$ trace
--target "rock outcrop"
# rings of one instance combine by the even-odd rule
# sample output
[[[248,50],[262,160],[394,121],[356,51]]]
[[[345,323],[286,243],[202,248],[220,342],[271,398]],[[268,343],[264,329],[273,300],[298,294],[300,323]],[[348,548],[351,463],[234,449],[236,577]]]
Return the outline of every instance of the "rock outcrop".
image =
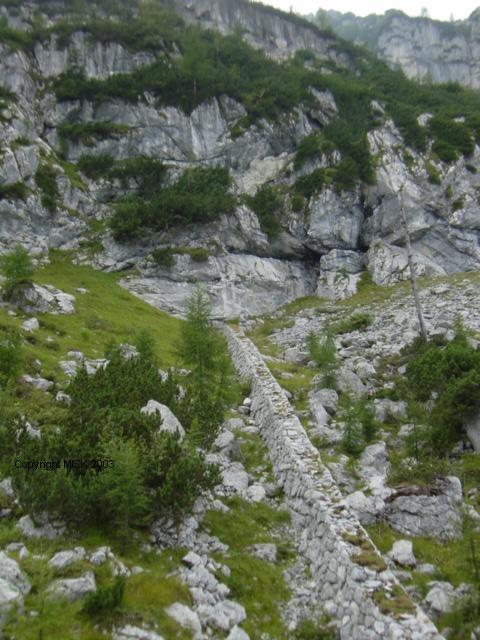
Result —
[[[351,13],[342,14],[333,10],[326,13],[327,20],[338,34],[357,43],[366,45],[393,67],[400,67],[408,77],[418,80],[426,80],[439,83],[456,82],[475,89],[480,88],[480,13],[477,8],[466,20],[458,20],[451,22],[443,22],[425,17],[411,17],[398,10],[389,10],[383,15],[356,16]],[[455,6],[451,9],[455,14]]]

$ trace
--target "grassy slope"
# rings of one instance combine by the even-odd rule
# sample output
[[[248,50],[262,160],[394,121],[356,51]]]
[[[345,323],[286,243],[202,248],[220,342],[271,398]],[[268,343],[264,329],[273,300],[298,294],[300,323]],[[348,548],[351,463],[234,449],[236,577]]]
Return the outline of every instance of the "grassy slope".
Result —
[[[25,600],[26,615],[13,614],[6,630],[9,637],[36,640],[41,637],[51,640],[94,640],[106,637],[100,629],[95,628],[95,622],[80,614],[81,603],[69,604],[48,601],[43,595],[44,587],[57,577],[75,577],[93,566],[81,565],[74,567],[64,576],[54,575],[45,562],[57,551],[83,545],[89,551],[107,543],[127,566],[138,564],[146,568],[145,573],[128,579],[122,610],[106,621],[107,628],[113,624],[140,624],[142,620],[169,638],[188,639],[191,634],[180,629],[164,612],[165,607],[177,601],[190,604],[189,590],[169,574],[179,562],[178,554],[144,554],[140,549],[140,542],[146,539],[146,533],[138,531],[138,540],[132,540],[128,549],[123,548],[113,532],[91,530],[81,538],[70,534],[54,542],[23,540],[32,554],[45,554],[45,559],[34,560],[30,557],[20,563],[32,581],[32,590]],[[42,328],[31,336],[25,347],[25,370],[33,374],[33,362],[37,357],[42,363],[41,375],[61,383],[67,380],[58,363],[59,359],[67,359],[68,350],[80,350],[90,357],[102,357],[107,346],[112,340],[133,342],[138,331],[146,329],[154,336],[159,365],[165,367],[179,364],[174,351],[182,322],[157,310],[127,292],[117,284],[118,275],[99,272],[89,267],[73,265],[67,254],[53,253],[50,264],[37,272],[34,279],[37,283],[53,285],[76,296],[76,314],[61,316],[37,314]],[[57,406],[50,395],[18,385],[15,390],[16,404],[29,418],[41,424],[56,422],[54,417],[64,410]],[[0,521],[0,548],[11,542],[23,539],[9,521]],[[6,309],[0,309],[0,329],[13,326],[19,328],[26,315],[18,311],[15,317],[9,316]],[[105,567],[95,567],[97,583],[102,584],[112,579]],[[79,286],[88,289],[88,293],[82,294],[75,291]],[[28,612],[33,610],[39,614],[33,619]]]

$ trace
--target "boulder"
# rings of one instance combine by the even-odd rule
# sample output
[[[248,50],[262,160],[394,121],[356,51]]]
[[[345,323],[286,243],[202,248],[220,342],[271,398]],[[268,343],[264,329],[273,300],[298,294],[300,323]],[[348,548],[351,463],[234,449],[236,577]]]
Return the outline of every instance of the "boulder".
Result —
[[[324,407],[329,414],[333,414],[336,412],[338,403],[338,394],[335,390],[331,389],[323,388],[324,389],[319,389],[314,392],[314,396],[317,401]]]
[[[250,501],[255,503],[263,501],[266,497],[266,491],[262,484],[255,483],[248,487],[245,493],[245,497]]]
[[[29,384],[38,390],[46,392],[53,388],[54,384],[52,381],[45,379],[41,377],[33,377],[27,374],[24,374],[21,379],[26,383]]]
[[[466,422],[465,427],[466,432],[469,439],[476,453],[480,452],[480,412],[477,412]]]
[[[83,560],[86,556],[86,550],[82,547],[77,547],[72,550],[58,552],[49,560],[48,565],[52,568],[56,570],[60,570],[65,568],[78,561]]]
[[[433,613],[439,615],[449,612],[452,608],[455,600],[455,591],[453,586],[448,582],[442,582],[441,581],[429,583],[431,587],[425,598],[425,602]]]
[[[60,290],[50,285],[26,284],[21,284],[15,288],[11,296],[11,302],[27,313],[32,313],[71,314],[75,312],[75,297]]]
[[[149,631],[141,628],[130,625],[126,625],[120,629],[114,631],[112,636],[113,640],[164,640],[162,636],[153,631]]]
[[[177,418],[168,407],[154,400],[149,400],[147,404],[141,409],[141,413],[148,415],[160,414],[159,415],[161,419],[160,431],[172,434],[178,434],[182,440],[185,435],[185,430]]]
[[[346,366],[342,366],[337,373],[337,381],[338,389],[344,393],[348,393],[358,398],[366,394],[367,392],[367,388],[363,383],[358,375]]]
[[[49,597],[56,598],[64,598],[69,601],[73,602],[84,597],[89,593],[96,591],[96,582],[93,572],[87,572],[86,574],[78,578],[74,578],[55,580],[48,588],[46,593]]]
[[[249,550],[252,555],[266,561],[271,562],[276,562],[277,558],[277,545],[270,543],[259,543],[250,546]]]
[[[363,491],[357,491],[345,497],[345,502],[356,514],[361,524],[366,525],[373,524],[382,516],[385,506],[384,500],[377,496],[366,496]]]
[[[455,476],[439,479],[429,491],[417,486],[404,487],[386,499],[387,505],[385,512],[386,521],[397,531],[410,537],[424,536],[435,537],[442,541],[447,541],[461,537],[462,509],[463,500],[460,480]]]
[[[42,538],[53,539],[63,534],[65,530],[64,525],[54,526],[49,522],[45,516],[40,518],[44,521],[36,525],[28,514],[22,517],[21,517],[17,523],[17,528],[19,528],[24,536],[28,538]]]
[[[382,423],[386,422],[388,419],[396,421],[404,420],[407,416],[407,405],[405,401],[394,401],[387,398],[383,399],[374,399],[374,411],[376,420]]]
[[[368,480],[374,477],[380,477],[384,479],[386,476],[388,471],[389,465],[387,458],[387,448],[385,442],[378,442],[366,447],[362,453],[358,461],[361,477]]]
[[[22,323],[22,328],[25,332],[30,333],[36,331],[40,328],[40,325],[38,319],[34,317],[33,317],[26,320]]]
[[[227,637],[227,640],[250,640],[249,636],[244,630],[237,626],[234,626]]]
[[[62,391],[58,391],[55,397],[56,402],[60,404],[65,404],[63,405],[69,406],[71,403],[71,396]]]
[[[327,426],[329,419],[329,415],[326,410],[318,396],[319,391],[313,391],[309,393],[309,401],[310,411],[312,418],[316,424],[316,426]]]
[[[240,463],[234,463],[222,472],[222,485],[236,493],[241,493],[247,490],[249,483],[249,478],[248,474]]]
[[[202,633],[200,621],[198,615],[188,607],[182,604],[177,602],[165,609],[167,614],[177,622],[181,627],[192,631],[194,639],[202,638]]]
[[[198,610],[199,617],[206,625],[225,631],[229,631],[234,626],[239,624],[246,619],[246,613],[243,606],[235,602],[228,600],[224,600],[214,605],[201,605]]]
[[[30,590],[30,585],[26,576],[19,567],[18,563],[7,555],[4,551],[0,551],[0,575],[2,579],[15,588],[19,590],[21,594],[27,594]]]
[[[395,542],[391,550],[388,555],[393,561],[401,566],[410,567],[416,567],[416,559],[413,552],[413,546],[411,541],[404,540],[400,540]]]

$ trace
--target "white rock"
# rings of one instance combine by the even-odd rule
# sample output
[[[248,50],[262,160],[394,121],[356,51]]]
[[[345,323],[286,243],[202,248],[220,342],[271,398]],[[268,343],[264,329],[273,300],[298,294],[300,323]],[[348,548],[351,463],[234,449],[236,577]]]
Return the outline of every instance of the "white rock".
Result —
[[[181,440],[185,435],[185,430],[177,418],[168,407],[154,400],[149,400],[148,402],[141,410],[142,414],[150,415],[159,414],[161,418],[160,432],[161,431],[173,434],[179,434]]]
[[[144,629],[130,625],[126,625],[120,629],[114,631],[113,636],[113,640],[164,640],[163,637],[152,631],[148,631]]]
[[[253,484],[247,488],[246,493],[245,491],[246,498],[252,502],[260,502],[266,498],[266,493],[265,489],[262,485],[258,484]]]
[[[258,543],[248,547],[251,554],[263,560],[270,562],[276,562],[277,558],[277,545],[270,543]]]
[[[329,414],[333,414],[336,412],[338,403],[338,395],[336,391],[332,389],[319,389],[314,392],[314,394],[311,394],[326,410]]]
[[[54,569],[59,570],[64,568],[78,561],[83,560],[86,556],[86,550],[82,547],[77,547],[72,550],[58,552],[52,557],[48,563],[48,565]]]
[[[222,484],[229,489],[231,489],[238,493],[241,493],[247,490],[249,482],[248,474],[240,463],[233,463],[232,465],[222,472]]]
[[[71,602],[73,602],[84,597],[89,593],[96,591],[96,584],[93,572],[87,572],[86,574],[78,578],[63,579],[54,581],[48,588],[46,592],[50,597],[64,598]]]
[[[37,318],[33,317],[26,320],[22,323],[22,329],[27,332],[32,332],[37,331],[40,327],[39,322]]]
[[[12,301],[28,313],[34,313],[71,314],[75,312],[75,297],[60,290],[50,285],[44,285],[32,284],[26,287],[24,286],[19,287],[13,294]]]
[[[225,430],[218,435],[213,444],[214,449],[221,451],[231,448],[235,440],[234,434],[231,431]]]
[[[411,541],[404,540],[400,540],[395,542],[391,550],[388,555],[393,561],[402,566],[411,567],[415,567],[417,563],[413,551],[413,546]]]
[[[23,594],[27,594],[30,590],[30,584],[25,574],[21,570],[17,562],[8,556],[2,551],[0,551],[0,574],[1,578],[17,589]]]
[[[166,613],[172,618],[177,621],[179,625],[183,628],[189,629],[193,632],[194,638],[202,638],[201,625],[198,615],[188,607],[180,603],[175,603],[167,608],[166,609]]]
[[[12,482],[10,477],[7,477],[0,482],[0,491],[2,491],[10,500],[14,500],[15,498],[15,494],[12,486]]]
[[[243,606],[235,602],[229,600],[225,600],[214,605],[201,605],[198,610],[198,614],[201,620],[209,625],[225,631],[229,630],[234,626],[239,624],[246,619],[246,613]]]
[[[182,558],[182,562],[188,566],[191,567],[204,564],[201,557],[196,553],[192,551],[190,551]]]
[[[452,585],[447,582],[434,582],[432,587],[427,594],[425,601],[433,612],[439,614],[445,613],[451,610],[455,599],[455,591]]]
[[[109,546],[101,546],[94,552],[89,556],[89,560],[93,565],[99,566],[105,563],[109,559],[113,557],[113,555]]]
[[[20,529],[23,535],[28,538],[39,538],[43,537],[49,539],[53,539],[63,534],[65,530],[64,525],[55,527],[47,521],[37,526],[29,515],[25,515],[19,519],[16,526]]]
[[[47,392],[54,386],[53,382],[40,377],[33,377],[27,374],[22,375],[22,380],[26,383],[32,385],[36,389]]]
[[[60,404],[65,404],[63,405],[69,406],[71,403],[71,396],[62,391],[58,391],[55,398],[56,402]]]
[[[237,626],[234,626],[227,637],[227,640],[250,640],[250,637],[244,630]]]

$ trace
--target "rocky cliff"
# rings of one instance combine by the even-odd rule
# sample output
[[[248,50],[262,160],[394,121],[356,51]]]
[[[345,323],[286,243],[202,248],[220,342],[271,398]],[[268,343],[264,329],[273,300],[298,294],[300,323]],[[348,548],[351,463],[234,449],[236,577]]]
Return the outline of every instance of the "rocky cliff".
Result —
[[[459,20],[452,22],[443,22],[424,17],[410,17],[400,11],[390,10],[384,15],[356,16],[351,13],[344,14],[334,11],[322,12],[321,16],[341,36],[368,47],[393,67],[400,67],[408,77],[420,81],[425,80],[442,83],[457,82],[474,89],[480,88],[480,14],[477,9],[465,20]]]
[[[172,67],[187,56],[175,42],[168,42],[168,30],[146,39],[144,26],[131,41],[129,34],[102,23],[96,31],[89,16],[64,22],[70,4],[25,4],[1,7],[4,35],[0,49],[1,116],[0,241],[3,252],[19,241],[39,257],[51,249],[75,250],[77,259],[111,271],[125,271],[123,285],[153,304],[177,314],[182,310],[184,299],[197,281],[203,282],[211,294],[217,316],[228,317],[266,312],[292,299],[312,294],[346,296],[354,290],[363,273],[369,272],[374,281],[383,285],[406,277],[405,231],[398,225],[401,203],[407,211],[418,273],[427,275],[479,269],[480,263],[480,223],[478,215],[480,152],[470,132],[468,153],[455,153],[446,162],[436,152],[429,115],[413,121],[416,133],[428,139],[422,150],[406,147],[401,120],[392,116],[384,101],[352,97],[346,101],[337,80],[357,64],[356,57],[343,43],[295,18],[251,3],[204,0],[195,3],[176,0],[175,7],[184,20],[229,34],[243,28],[246,40],[269,55],[261,64],[276,64],[268,59],[303,55],[301,73],[314,69],[319,84],[306,88],[296,104],[271,90],[278,109],[274,117],[252,116],[270,88],[256,86],[246,98],[214,90],[189,108],[165,100],[147,74],[164,62]],[[224,167],[230,172],[230,192],[236,200],[232,211],[200,224],[188,222],[143,231],[121,242],[112,235],[110,222],[118,197],[130,197],[136,183],[107,174],[93,177],[82,169],[82,157],[112,158],[117,164],[139,156],[163,162],[171,185],[185,170],[197,167]],[[266,185],[273,188],[281,201],[276,213],[278,228],[274,234],[261,222],[251,197]],[[332,144],[334,126],[349,128],[348,103],[357,111],[357,98],[367,121],[366,132],[352,142]],[[298,161],[302,141],[321,140],[330,134],[330,146]],[[151,83],[134,98],[112,83],[120,79],[128,88],[139,78]],[[172,250],[171,260],[155,260],[155,250]],[[360,179],[369,161],[375,169],[369,179]],[[271,69],[289,73],[289,61]],[[202,262],[195,259],[194,249],[203,249]],[[193,96],[197,97],[196,74],[193,79]],[[451,127],[462,127],[461,116]]]

